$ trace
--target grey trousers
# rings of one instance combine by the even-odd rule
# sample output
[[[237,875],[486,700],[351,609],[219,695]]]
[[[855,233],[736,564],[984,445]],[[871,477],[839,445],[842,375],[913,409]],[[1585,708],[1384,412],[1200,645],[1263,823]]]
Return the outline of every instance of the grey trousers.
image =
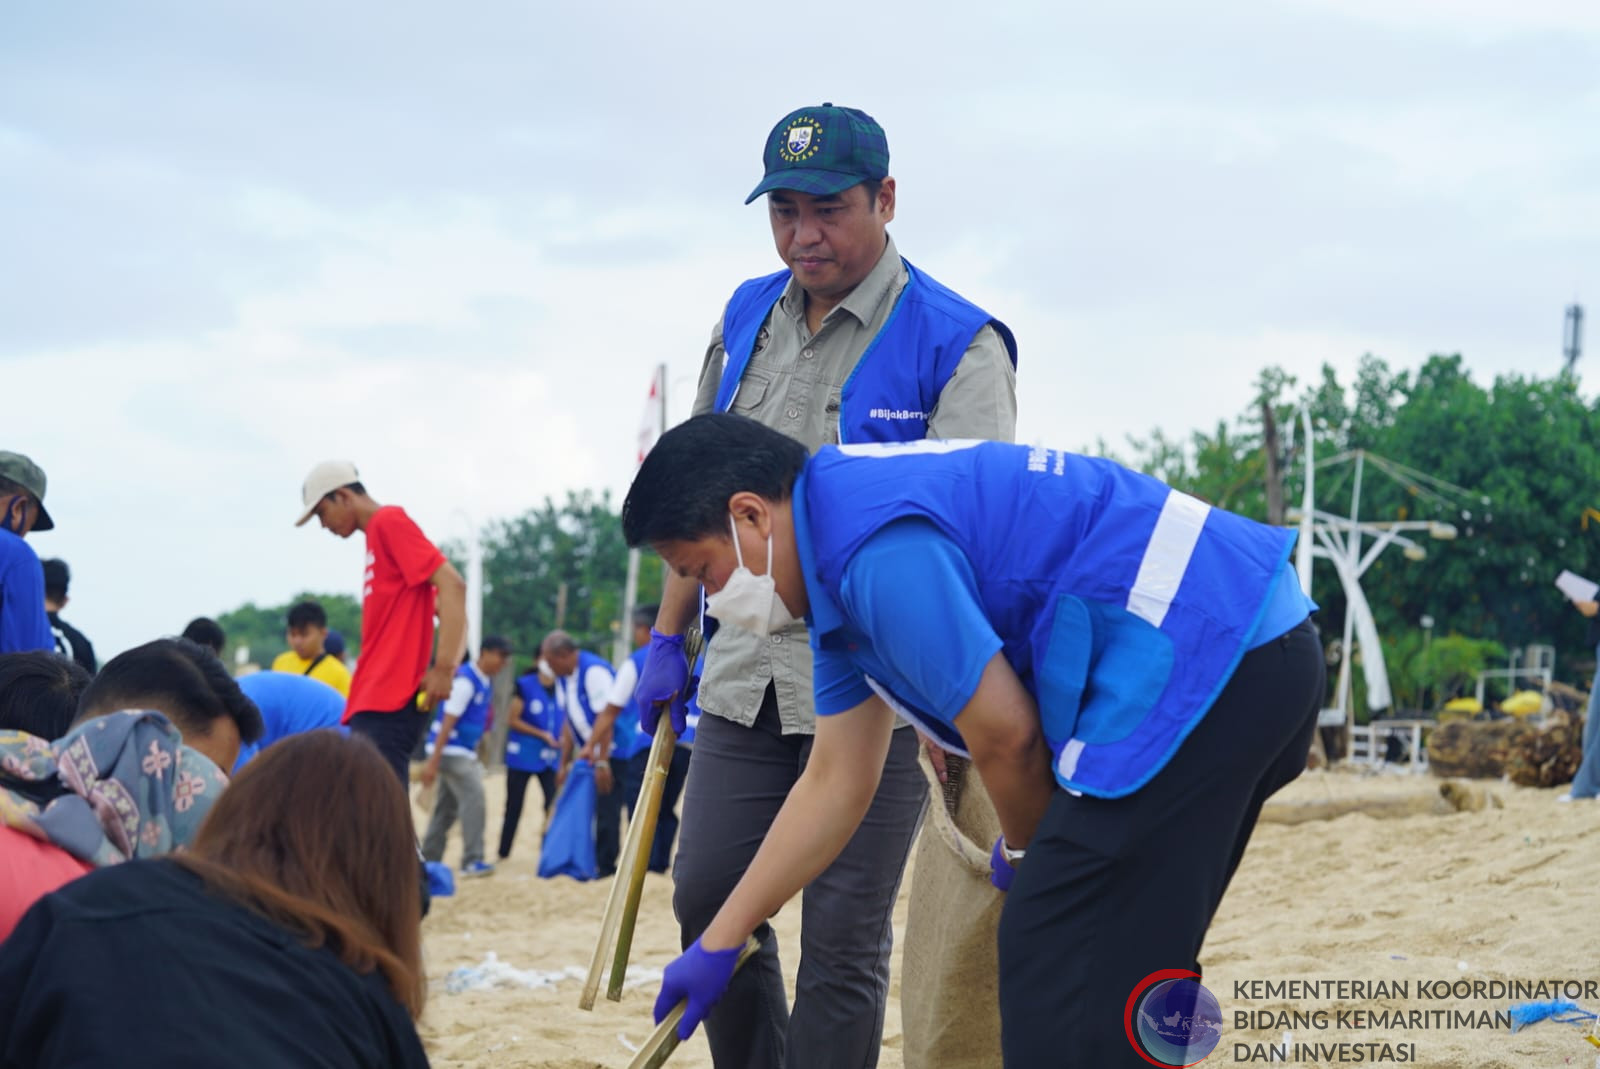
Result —
[[[926,780],[917,765],[919,746],[914,730],[896,730],[877,795],[863,823],[838,859],[802,893],[800,955],[793,1011],[788,1007],[776,936],[767,923],[755,931],[762,948],[735,977],[704,1025],[717,1069],[869,1069],[878,1063],[889,983],[893,909],[904,867],[926,802]],[[811,736],[782,735],[770,686],[756,724],[748,729],[708,714],[699,722],[684,793],[678,852],[674,864],[674,907],[686,948],[706,927],[750,863],[811,752]]]
[[[449,830],[460,815],[463,843],[462,865],[483,860],[486,809],[482,765],[475,756],[446,753],[441,758],[438,794],[423,841],[422,850],[425,860],[442,861]]]

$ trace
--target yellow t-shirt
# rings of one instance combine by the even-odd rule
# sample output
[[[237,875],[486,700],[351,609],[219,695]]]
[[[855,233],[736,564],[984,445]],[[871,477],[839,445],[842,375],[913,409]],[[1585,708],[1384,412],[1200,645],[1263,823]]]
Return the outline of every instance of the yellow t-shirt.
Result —
[[[351,681],[351,673],[340,660],[330,655],[323,657],[310,672],[305,671],[313,662],[299,656],[293,649],[284,652],[273,660],[271,670],[292,674],[308,675],[333,687],[348,698]]]

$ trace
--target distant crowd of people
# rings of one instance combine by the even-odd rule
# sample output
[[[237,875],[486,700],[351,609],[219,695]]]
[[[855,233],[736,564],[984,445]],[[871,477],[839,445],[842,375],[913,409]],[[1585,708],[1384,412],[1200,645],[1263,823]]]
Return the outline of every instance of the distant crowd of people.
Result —
[[[131,1029],[196,1063],[231,1062],[241,1049],[255,1052],[252,1064],[325,1064],[329,1049],[349,1052],[345,1065],[426,1065],[414,1023],[423,1001],[419,927],[430,899],[425,862],[441,863],[452,827],[461,824],[461,876],[493,874],[485,849],[485,748],[494,719],[496,679],[506,687],[503,751],[508,786],[497,857],[511,856],[530,780],[538,779],[547,817],[574,762],[592,762],[600,793],[593,826],[597,856],[615,869],[621,810],[634,804],[645,757],[632,694],[655,606],[635,614],[639,652],[615,668],[559,630],[549,634],[519,677],[504,679],[514,651],[501,636],[484,637],[474,659],[465,656],[464,582],[401,508],[374,502],[349,462],[319,464],[303,486],[301,524],[314,517],[341,538],[364,532],[367,545],[361,632],[354,658],[316,600],[293,604],[284,621],[287,646],[268,668],[233,677],[221,659],[228,639],[218,621],[205,617],[99,664],[90,640],[61,617],[71,576],[65,561],[39,560],[25,538],[55,525],[45,506],[45,473],[26,456],[0,452],[0,941],[0,1064],[55,1065],[117,1059]],[[664,871],[677,825],[671,811],[688,762],[681,750],[650,864]],[[414,777],[437,792],[419,845],[406,789]],[[199,999],[228,1013],[229,1027],[217,1031],[188,1011]],[[291,1002],[305,1009],[288,1030],[275,1010]],[[91,1012],[104,1027],[71,1028],[69,1022]]]

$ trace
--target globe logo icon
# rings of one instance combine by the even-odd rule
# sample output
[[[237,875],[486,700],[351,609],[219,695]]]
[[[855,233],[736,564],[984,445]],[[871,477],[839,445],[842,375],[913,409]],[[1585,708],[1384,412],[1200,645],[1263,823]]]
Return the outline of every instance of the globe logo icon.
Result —
[[[1222,1015],[1219,1003],[1209,990],[1193,979],[1181,978],[1165,980],[1151,987],[1141,999],[1137,1014],[1137,1035],[1149,1055],[1170,1066],[1188,1066],[1200,1061],[1210,1054],[1220,1041],[1222,1032]]]

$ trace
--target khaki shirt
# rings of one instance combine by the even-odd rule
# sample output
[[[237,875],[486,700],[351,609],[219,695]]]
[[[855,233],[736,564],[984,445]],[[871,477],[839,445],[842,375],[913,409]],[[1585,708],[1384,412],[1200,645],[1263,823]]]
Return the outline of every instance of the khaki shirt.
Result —
[[[909,277],[891,238],[881,258],[862,282],[827,314],[815,336],[810,333],[805,319],[803,290],[791,279],[759,334],[730,411],[755,419],[798,440],[812,450],[838,442],[838,423],[843,386],[870,342],[884,326]],[[814,732],[812,661],[807,630],[802,622],[765,638],[737,627],[719,627],[709,647],[697,697],[702,711],[748,727],[755,722],[768,682],[773,684],[784,734]],[[975,335],[929,417],[928,437],[1014,440],[1016,419],[1015,370],[997,330],[987,324]],[[720,319],[713,333],[699,380],[694,415],[713,411],[726,357]]]

